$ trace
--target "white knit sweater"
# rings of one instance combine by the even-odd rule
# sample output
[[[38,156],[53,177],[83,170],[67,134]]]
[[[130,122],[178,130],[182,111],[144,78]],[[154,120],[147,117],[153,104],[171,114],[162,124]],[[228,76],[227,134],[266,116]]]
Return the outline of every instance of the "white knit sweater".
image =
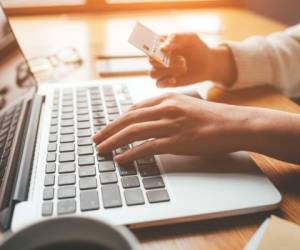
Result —
[[[232,89],[242,88],[266,84],[274,86],[284,94],[290,97],[300,97],[300,24],[295,26],[290,28],[285,31],[272,34],[266,37],[255,36],[249,38],[242,42],[226,42],[226,45],[230,47],[233,53],[234,58],[236,62],[238,73],[238,77],[237,82],[233,85]]]

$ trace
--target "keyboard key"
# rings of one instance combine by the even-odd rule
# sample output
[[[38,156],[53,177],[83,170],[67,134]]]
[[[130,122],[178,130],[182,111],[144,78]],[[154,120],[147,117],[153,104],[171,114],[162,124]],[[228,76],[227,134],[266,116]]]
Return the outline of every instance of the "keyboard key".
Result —
[[[59,162],[70,162],[75,161],[75,154],[73,153],[60,153],[59,158]]]
[[[53,152],[57,150],[57,144],[55,143],[49,143],[48,146],[48,152]]]
[[[60,141],[61,143],[74,142],[75,140],[75,136],[73,135],[61,135],[60,137]]]
[[[149,157],[144,157],[137,160],[136,161],[138,165],[151,165],[155,164],[155,158],[152,156],[147,156]]]
[[[76,211],[76,204],[75,200],[71,199],[67,199],[69,200],[64,200],[58,201],[57,206],[57,211],[58,215],[69,214],[75,213]]]
[[[61,115],[61,119],[63,120],[67,120],[72,119],[74,118],[73,113],[64,113]]]
[[[90,137],[80,137],[82,138],[78,138],[78,146],[91,145],[92,145],[92,141]]]
[[[96,133],[100,130],[104,128],[106,125],[102,125],[98,126],[99,125],[94,125],[94,133]]]
[[[140,185],[139,180],[137,176],[124,176],[126,177],[122,177],[121,180],[123,188],[130,188],[139,187]]]
[[[116,149],[116,151],[115,149],[116,154],[121,154],[125,152],[125,151],[129,149],[129,146],[127,145],[125,145],[121,147]]]
[[[99,162],[98,165],[99,172],[104,172],[115,171],[115,166],[113,161],[101,161],[103,162]]]
[[[64,152],[74,152],[75,150],[75,144],[73,143],[63,143],[61,144],[60,145],[59,150],[61,153]]]
[[[62,174],[58,176],[58,185],[60,186],[67,185],[71,185],[76,183],[76,178],[75,174]]]
[[[88,115],[89,113],[89,109],[78,109],[77,111],[77,115]]]
[[[73,106],[72,108],[73,105],[69,106],[64,106],[62,109],[62,113],[73,113]]]
[[[77,103],[80,104],[78,103],[83,103],[87,104],[87,97],[86,96],[82,97],[84,96],[80,96],[78,97],[77,98]]]
[[[52,188],[48,187],[50,188],[45,188],[43,192],[43,199],[46,200],[52,200],[54,197],[54,188]]]
[[[94,119],[105,118],[105,113],[103,112],[93,112],[93,117]]]
[[[85,178],[80,178],[79,183],[79,188],[82,190],[89,189],[93,189],[97,188],[97,183],[96,178],[92,177],[87,177]]]
[[[45,174],[44,182],[44,186],[53,186],[55,183],[55,176],[52,174],[47,174],[46,176]]]
[[[82,191],[80,194],[80,207],[81,211],[84,211],[97,210],[100,208],[99,201],[98,191],[94,190],[89,190],[91,191]]]
[[[89,115],[78,115],[77,117],[77,121],[80,122],[84,122],[89,121]]]
[[[51,126],[50,129],[50,133],[52,134],[56,134],[58,130],[58,127],[56,126]]]
[[[57,192],[58,198],[58,199],[75,198],[76,194],[76,190],[75,186],[62,186],[64,187],[59,187],[58,190],[58,194]]]
[[[107,124],[105,119],[103,118],[96,118],[98,119],[93,119],[93,125],[95,126],[99,126],[106,125]]]
[[[74,126],[74,121],[72,120],[62,120],[61,122],[61,126],[64,127]]]
[[[54,152],[50,152],[48,153],[47,154],[47,162],[55,162],[56,160],[56,153]]]
[[[99,105],[93,105],[92,107],[92,111],[95,112],[103,112],[104,109],[102,105],[101,106]]]
[[[118,114],[109,114],[108,117],[108,119],[110,122],[116,120],[118,118],[119,118],[120,115]]]
[[[119,114],[119,111],[117,107],[108,107],[107,109],[107,113],[110,114]]]
[[[160,172],[157,166],[155,165],[146,165],[142,166],[139,166],[139,171],[141,176],[143,177],[147,177],[160,175]]]
[[[90,128],[90,122],[78,122],[77,127],[79,129],[86,129]]]
[[[67,99],[65,99],[63,100],[63,104],[61,105],[65,108],[66,107],[73,107],[73,98],[71,97]]]
[[[52,118],[58,118],[58,112],[57,111],[53,111],[51,115]]]
[[[145,189],[152,189],[159,188],[163,188],[165,187],[164,182],[161,176],[158,177],[144,178],[142,181]]]
[[[54,163],[48,163],[46,166],[45,172],[48,174],[50,173],[54,173],[56,170],[56,164]]]
[[[109,101],[111,102],[106,102],[106,106],[109,114],[115,114],[119,113],[119,112],[117,108],[117,103],[114,101]]]
[[[126,204],[129,206],[136,205],[140,205],[145,204],[145,202],[142,191],[139,189],[128,189],[130,190],[125,190],[124,193]]]
[[[100,161],[110,161],[114,158],[113,157],[112,153],[107,153],[109,154],[101,155],[97,154],[97,160]]]
[[[77,109],[87,109],[88,108],[88,104],[86,103],[77,103]]]
[[[56,118],[52,118],[51,121],[51,126],[57,125],[58,123],[58,119]]]
[[[89,129],[79,129],[77,132],[77,136],[80,137],[84,137],[91,136],[91,130]]]
[[[44,202],[42,206],[42,216],[51,216],[53,213],[53,203],[51,202]]]
[[[78,148],[78,155],[91,155],[95,152],[94,151],[92,146],[81,146],[79,147]]]
[[[62,163],[64,164],[59,164],[58,169],[59,173],[70,173],[75,172],[75,163]]]
[[[121,176],[136,175],[137,173],[136,169],[133,163],[127,163],[129,164],[119,165],[118,166],[119,172]]]
[[[57,135],[55,134],[50,134],[49,138],[49,142],[56,142],[57,140]]]
[[[96,171],[95,166],[83,166],[85,167],[80,167],[79,170],[79,176],[82,177],[94,176],[96,175]]]
[[[109,184],[101,187],[101,190],[103,202],[104,208],[108,208],[121,207],[122,205],[121,197],[120,192],[118,185],[114,184]]]
[[[94,156],[79,156],[78,158],[78,162],[79,166],[94,165],[95,163],[95,161]]]
[[[105,173],[101,173],[100,176],[100,180],[101,184],[110,184],[117,183],[118,181],[117,176],[115,172],[107,172]]]
[[[62,135],[73,134],[74,134],[74,127],[72,126],[68,127],[62,127],[60,132]]]
[[[165,202],[170,201],[170,198],[167,191],[163,189],[159,190],[148,191],[146,194],[149,202],[152,203]]]

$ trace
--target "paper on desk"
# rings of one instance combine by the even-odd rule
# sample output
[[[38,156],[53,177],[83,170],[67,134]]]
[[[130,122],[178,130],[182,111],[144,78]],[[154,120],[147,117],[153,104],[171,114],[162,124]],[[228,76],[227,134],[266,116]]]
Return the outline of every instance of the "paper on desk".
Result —
[[[275,216],[271,216],[271,218],[266,220],[255,234],[247,245],[244,250],[300,250],[300,226],[282,219]]]

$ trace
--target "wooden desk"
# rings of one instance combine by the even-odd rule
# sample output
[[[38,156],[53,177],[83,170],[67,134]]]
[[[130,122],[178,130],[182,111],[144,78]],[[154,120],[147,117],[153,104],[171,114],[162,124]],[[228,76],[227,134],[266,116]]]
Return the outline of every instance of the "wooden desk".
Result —
[[[95,53],[111,53],[124,54],[132,52],[126,42],[127,38],[126,34],[130,31],[133,20],[138,19],[149,21],[155,20],[164,23],[171,22],[175,16],[188,17],[203,17],[223,24],[222,38],[239,40],[254,34],[266,35],[271,32],[282,30],[285,26],[239,9],[224,8],[212,9],[186,10],[177,11],[173,10],[168,11],[117,13],[111,14],[65,15],[25,17],[12,17],[12,24],[27,56],[31,57],[51,53],[60,48],[66,46],[76,47],[84,57],[85,63],[81,69],[65,79],[69,81],[84,79],[93,79],[97,77],[93,63],[93,57]],[[141,242],[144,249],[223,249],[242,249],[246,243],[262,222],[270,213],[251,214],[232,218],[219,219],[142,229],[134,231]],[[279,209],[273,213],[300,224],[300,167],[276,161],[266,157],[253,154],[254,158],[262,169],[283,194],[283,201]],[[228,93],[215,89],[210,92],[210,100],[246,105],[262,106],[294,112],[300,112],[300,108],[295,104],[272,89],[265,87],[257,89]]]

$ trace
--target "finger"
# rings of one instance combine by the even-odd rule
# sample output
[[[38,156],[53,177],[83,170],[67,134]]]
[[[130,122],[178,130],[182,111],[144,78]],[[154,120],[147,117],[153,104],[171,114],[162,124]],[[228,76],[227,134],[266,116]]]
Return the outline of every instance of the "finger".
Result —
[[[103,153],[103,154],[109,152],[125,145],[127,145],[135,141],[140,141],[147,140],[153,138],[159,138],[165,136],[173,132],[169,128],[170,121],[165,120],[161,120],[159,121],[153,121],[140,123],[131,125],[118,132],[110,137],[106,140],[101,143],[97,146],[98,152]]]
[[[148,107],[150,108],[145,108],[137,110],[135,110],[127,112],[119,118],[115,120],[110,123],[105,127],[96,133],[92,138],[95,143],[98,144],[119,131],[124,128],[130,125],[130,124],[143,122],[160,119],[162,111],[160,107]]]
[[[199,93],[199,92],[193,89],[189,89],[181,91],[182,94],[192,97],[200,99],[204,100],[203,99]]]
[[[150,57],[149,58],[149,62],[154,68],[161,69],[166,69],[166,67],[165,66],[154,59]]]
[[[152,68],[154,69],[151,69],[149,73],[150,77],[154,79],[158,79],[163,78],[170,74],[170,70],[164,69],[158,69]]]
[[[187,46],[189,46],[199,39],[197,35],[194,33],[176,33],[178,34],[173,34],[168,37],[162,44],[160,48],[162,52],[163,52],[169,55],[176,50],[181,50],[185,48]]]
[[[169,138],[161,138],[157,139],[154,139],[146,142],[140,145],[130,149],[119,155],[117,155],[114,159],[120,164],[121,164],[129,162],[148,156],[158,154],[168,153],[170,145]]]
[[[172,87],[176,87],[177,85],[177,81],[175,77],[166,77],[164,78],[159,78],[161,79],[157,80],[156,85],[161,88]]]
[[[139,109],[155,106],[161,103],[164,98],[164,97],[160,95],[161,96],[156,96],[145,100],[138,103],[132,105],[129,109],[129,111],[133,111]]]

